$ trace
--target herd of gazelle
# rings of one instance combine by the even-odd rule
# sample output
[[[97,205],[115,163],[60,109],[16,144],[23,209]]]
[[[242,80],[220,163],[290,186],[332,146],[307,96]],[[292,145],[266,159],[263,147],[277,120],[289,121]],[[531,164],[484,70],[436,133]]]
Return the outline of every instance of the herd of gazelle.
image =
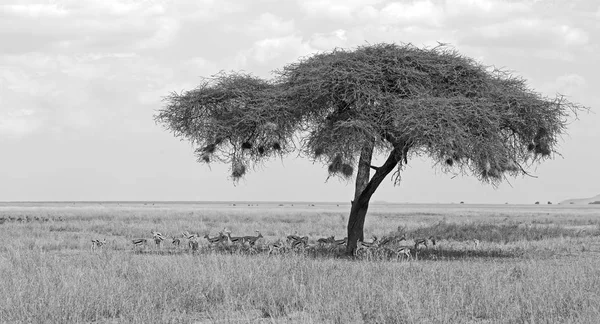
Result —
[[[431,236],[427,238],[416,238],[413,245],[406,245],[407,241],[404,235],[390,236],[378,239],[375,235],[371,241],[358,241],[357,253],[363,251],[372,251],[384,249],[389,252],[392,252],[398,258],[405,257],[409,259],[417,255],[420,245],[427,249],[430,243],[435,246],[436,242],[435,237]],[[269,251],[269,255],[278,253],[285,250],[312,249],[319,247],[327,247],[332,250],[347,244],[347,238],[336,240],[334,236],[317,239],[316,244],[309,244],[309,236],[287,235],[286,240],[279,240],[268,245]],[[244,236],[234,237],[229,230],[224,229],[212,238],[207,233],[204,237],[210,245],[226,244],[229,245],[243,245],[253,248],[258,240],[264,237],[258,230],[256,236]],[[187,240],[188,248],[193,251],[198,250],[199,246],[199,235],[187,232],[183,232],[180,236],[171,236],[171,244],[176,247],[180,247],[182,239]],[[167,239],[160,233],[155,231],[151,231],[153,241],[157,248],[161,248],[162,243]],[[147,246],[149,239],[143,238],[132,239],[133,248]],[[106,243],[106,240],[92,239],[92,250],[103,247]],[[474,240],[477,247],[479,240]]]

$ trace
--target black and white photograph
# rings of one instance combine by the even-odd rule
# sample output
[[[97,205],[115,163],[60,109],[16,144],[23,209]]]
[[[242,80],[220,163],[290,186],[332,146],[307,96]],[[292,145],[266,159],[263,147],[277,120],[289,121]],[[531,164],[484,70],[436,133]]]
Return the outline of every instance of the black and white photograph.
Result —
[[[9,323],[464,323],[600,323],[600,5],[594,0],[0,0],[0,324]]]

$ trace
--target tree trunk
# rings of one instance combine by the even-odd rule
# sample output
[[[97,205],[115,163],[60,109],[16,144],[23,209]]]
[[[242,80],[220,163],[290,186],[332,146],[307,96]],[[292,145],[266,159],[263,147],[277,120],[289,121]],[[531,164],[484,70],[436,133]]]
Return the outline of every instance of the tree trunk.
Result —
[[[348,225],[348,238],[346,250],[346,255],[353,256],[356,250],[358,241],[363,238],[363,231],[365,219],[371,197],[381,183],[385,178],[402,160],[402,150],[394,149],[390,154],[385,163],[380,167],[376,169],[376,172],[361,192],[356,194],[355,198],[352,204]],[[358,183],[358,172],[357,175],[357,190],[359,186]],[[359,163],[359,172],[362,166]],[[368,169],[371,164],[367,164]],[[361,161],[363,156],[361,152]]]
[[[360,196],[368,184],[370,179],[370,167],[372,160],[373,148],[373,144],[371,143],[362,149],[358,164],[356,182],[354,199],[352,202],[352,206],[355,206],[354,202],[358,201]],[[359,233],[359,241],[363,241],[364,237],[363,226],[358,226],[361,228],[355,228]],[[363,207],[360,209],[364,209],[365,216],[369,205]],[[349,218],[349,224],[353,222],[352,217]]]

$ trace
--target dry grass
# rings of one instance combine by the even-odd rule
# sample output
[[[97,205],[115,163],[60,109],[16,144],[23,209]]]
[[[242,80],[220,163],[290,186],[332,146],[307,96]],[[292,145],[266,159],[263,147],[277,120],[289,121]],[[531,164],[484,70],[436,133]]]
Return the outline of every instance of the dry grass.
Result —
[[[348,206],[296,204],[249,206],[170,204],[107,204],[0,205],[0,217],[48,217],[49,221],[5,221],[0,227],[0,323],[210,323],[214,322],[233,323],[531,323],[595,323],[600,316],[600,240],[597,236],[600,210],[588,207],[472,206],[374,206],[367,222],[367,236],[393,233],[401,226],[408,238],[431,231],[451,229],[462,236],[448,235],[433,249],[423,250],[418,261],[389,261],[345,260],[323,255],[317,258],[300,254],[268,255],[219,252],[208,248],[203,239],[201,251],[194,253],[164,245],[161,252],[151,246],[143,253],[133,253],[130,238],[150,237],[150,230],[157,230],[167,235],[188,231],[213,235],[225,226],[238,235],[250,235],[258,228],[265,236],[259,246],[296,232],[311,236],[311,242],[328,235],[343,237]],[[495,240],[487,234],[511,229],[523,234],[511,236],[510,240]],[[91,252],[91,239],[104,239],[109,243],[104,249]],[[482,241],[475,247],[465,232]],[[549,235],[536,237],[537,232]]]

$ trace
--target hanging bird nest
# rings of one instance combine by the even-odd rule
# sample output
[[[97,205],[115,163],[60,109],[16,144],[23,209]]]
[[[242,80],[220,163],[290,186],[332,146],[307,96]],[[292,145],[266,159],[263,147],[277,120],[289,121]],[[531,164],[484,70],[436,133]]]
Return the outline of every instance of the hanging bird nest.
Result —
[[[320,157],[324,152],[324,149],[321,147],[319,147],[315,149],[314,154],[315,158],[316,158]]]
[[[210,154],[206,152],[204,152],[204,153],[200,155],[199,160],[200,161],[204,162],[205,163],[210,163]]]
[[[353,168],[350,164],[344,163],[343,163],[340,168],[339,172],[346,178],[350,178],[353,174]]]
[[[241,148],[245,150],[248,150],[252,148],[252,144],[249,142],[244,142],[243,144],[242,142]]]
[[[216,144],[210,144],[203,148],[203,150],[206,154],[207,153],[211,154],[215,152],[216,148]]]
[[[263,146],[259,146],[257,149],[258,153],[261,155],[263,155],[265,152],[265,147]]]
[[[232,177],[237,180],[238,179],[245,175],[247,169],[245,165],[240,162],[234,162],[232,168]]]
[[[279,142],[275,142],[274,144],[273,142],[272,148],[275,150],[279,151],[281,150],[281,146]]]
[[[337,154],[339,155],[336,155],[328,167],[328,170],[330,174],[334,174],[340,171],[343,163],[341,155]]]

